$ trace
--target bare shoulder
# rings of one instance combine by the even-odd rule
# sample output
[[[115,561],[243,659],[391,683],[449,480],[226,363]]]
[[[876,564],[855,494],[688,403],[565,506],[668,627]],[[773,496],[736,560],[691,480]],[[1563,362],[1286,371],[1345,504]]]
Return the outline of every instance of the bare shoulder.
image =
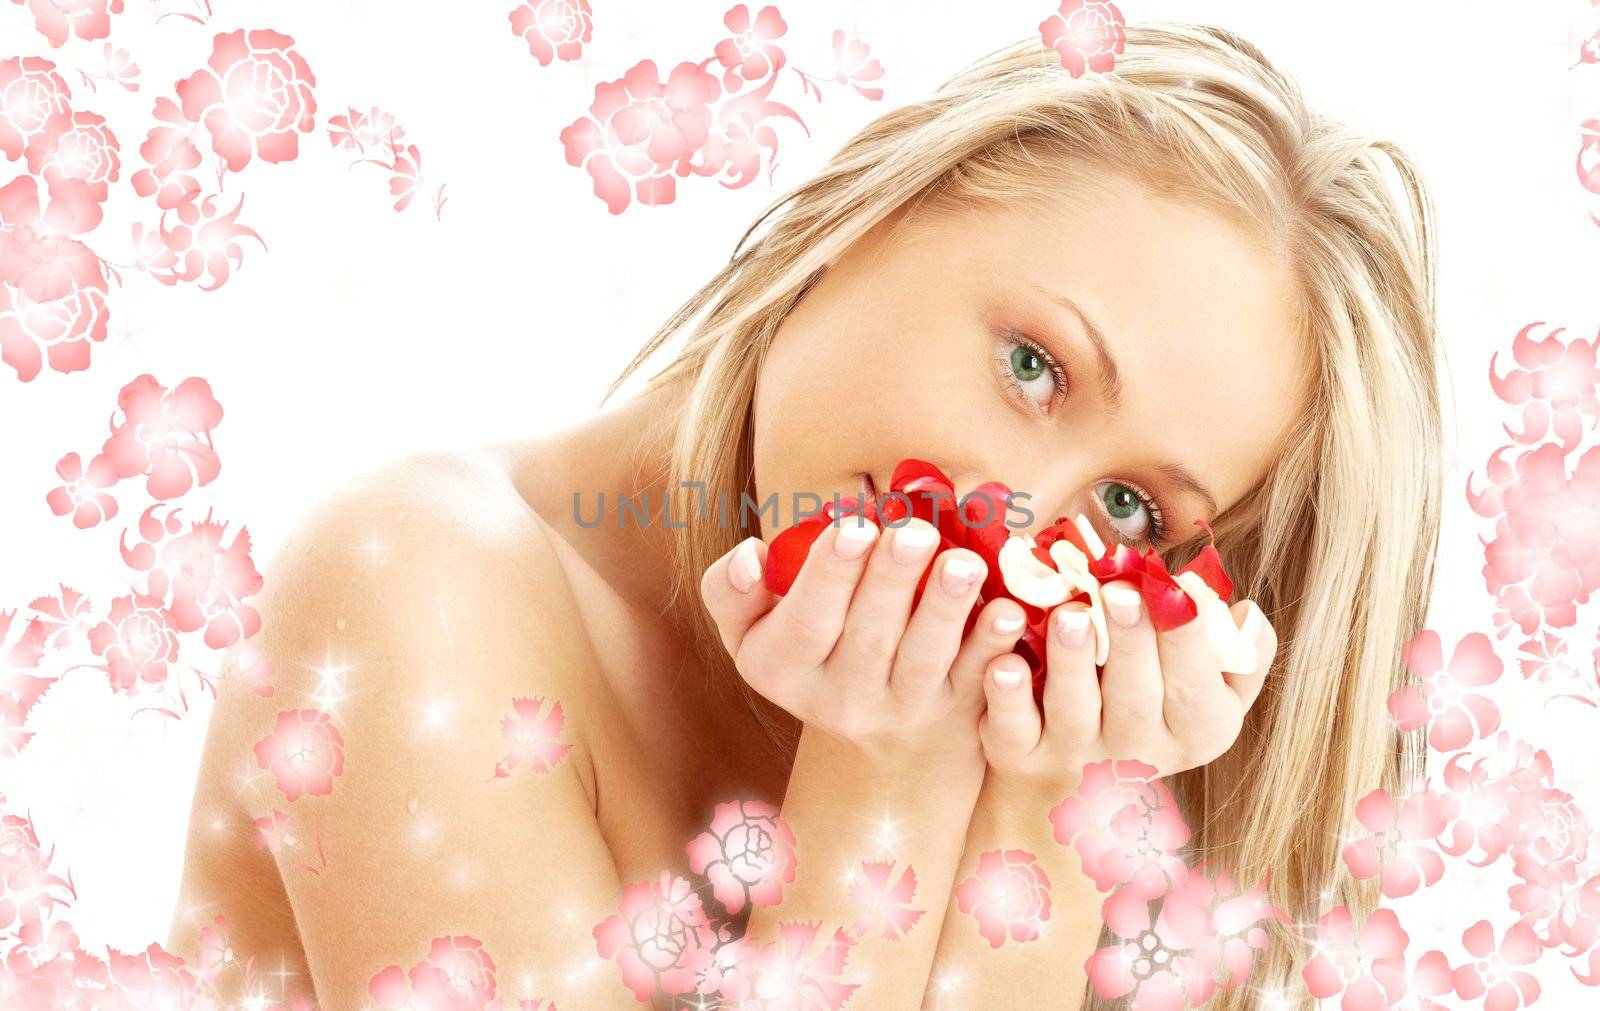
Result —
[[[603,716],[590,645],[561,565],[539,517],[521,500],[494,459],[465,454],[416,455],[355,478],[302,512],[264,568],[260,630],[251,642],[271,669],[266,696],[243,681],[223,680],[205,746],[186,856],[185,895],[230,910],[229,923],[267,918],[303,946],[322,1007],[356,1007],[367,999],[367,982],[388,964],[412,965],[428,953],[432,938],[456,933],[463,922],[497,964],[564,964],[592,953],[592,940],[565,920],[528,914],[538,896],[558,891],[574,920],[594,924],[612,909],[620,884],[595,818],[593,769],[581,729]],[[279,837],[268,864],[258,859],[267,832]],[[218,811],[231,812],[225,840],[211,828]]]

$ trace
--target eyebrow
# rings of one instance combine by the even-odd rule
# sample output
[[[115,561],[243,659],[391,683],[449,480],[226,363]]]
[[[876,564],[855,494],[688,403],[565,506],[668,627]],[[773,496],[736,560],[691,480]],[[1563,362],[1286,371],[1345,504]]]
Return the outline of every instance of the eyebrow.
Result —
[[[1068,297],[1051,291],[1035,283],[1034,288],[1078,317],[1093,346],[1097,360],[1099,381],[1103,396],[1113,414],[1121,408],[1123,385],[1115,359],[1111,354],[1104,333],[1093,319],[1075,302]],[[1210,490],[1187,468],[1176,462],[1166,461],[1155,465],[1154,469],[1173,485],[1204,499],[1213,518],[1219,511],[1217,501]]]

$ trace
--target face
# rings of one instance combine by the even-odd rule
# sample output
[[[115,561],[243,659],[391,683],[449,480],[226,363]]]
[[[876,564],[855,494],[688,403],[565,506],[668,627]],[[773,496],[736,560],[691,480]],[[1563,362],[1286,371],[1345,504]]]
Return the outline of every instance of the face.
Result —
[[[837,259],[782,323],[758,380],[753,414],[756,501],[776,493],[780,528],[793,522],[792,493],[856,495],[867,472],[885,493],[894,465],[905,456],[930,460],[951,476],[958,497],[985,481],[998,480],[1027,497],[1032,523],[1014,509],[1008,516],[1015,533],[1033,533],[1060,516],[1086,515],[1106,541],[1162,550],[1202,532],[1193,520],[1213,521],[1261,479],[1300,404],[1310,360],[1293,333],[1292,281],[1280,258],[1237,227],[1208,212],[1169,202],[1130,178],[1096,172],[1037,206],[923,211],[913,220],[902,211],[879,225]]]

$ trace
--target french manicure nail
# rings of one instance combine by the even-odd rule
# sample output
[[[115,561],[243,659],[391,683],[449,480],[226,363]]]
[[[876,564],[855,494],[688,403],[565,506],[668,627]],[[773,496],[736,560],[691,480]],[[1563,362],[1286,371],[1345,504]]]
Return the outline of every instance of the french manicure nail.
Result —
[[[748,538],[738,546],[728,570],[730,582],[736,591],[748,594],[761,577],[761,563],[756,551],[756,538]]]
[[[994,676],[997,683],[1005,687],[1014,687],[1020,684],[1023,678],[1023,672],[1009,667],[999,667],[994,670]]]
[[[930,525],[918,523],[909,523],[894,529],[892,536],[891,552],[896,562],[904,564],[912,564],[926,560],[932,549],[938,542],[939,535],[937,530]]]
[[[979,572],[979,566],[976,560],[965,556],[950,557],[945,561],[941,575],[941,585],[950,595],[961,596],[976,583]]]
[[[836,528],[834,539],[834,550],[838,556],[847,560],[859,559],[871,545],[877,534],[877,526],[871,523],[845,522]]]
[[[1014,634],[1023,627],[1025,619],[1018,617],[1007,617],[1002,615],[995,618],[992,624],[996,632],[1002,635]]]
[[[1103,600],[1106,608],[1115,623],[1124,627],[1131,627],[1138,624],[1140,618],[1141,596],[1137,590],[1126,586],[1108,585],[1102,589]]]
[[[1068,649],[1078,649],[1085,643],[1090,623],[1090,617],[1087,611],[1072,609],[1057,609],[1055,623],[1058,642]]]

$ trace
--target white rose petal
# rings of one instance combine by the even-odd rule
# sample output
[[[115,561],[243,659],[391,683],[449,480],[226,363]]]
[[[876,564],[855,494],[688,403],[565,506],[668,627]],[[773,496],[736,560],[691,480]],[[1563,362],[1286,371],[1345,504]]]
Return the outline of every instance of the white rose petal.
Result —
[[[1051,607],[1064,601],[1071,593],[1066,577],[1036,557],[1033,552],[1036,542],[1032,536],[1012,536],[1003,544],[998,556],[998,561],[1006,588],[1017,599],[1041,608]]]
[[[1052,542],[1049,551],[1052,559],[1071,585],[1072,593],[1085,590],[1091,598],[1088,611],[1095,636],[1095,664],[1103,667],[1109,655],[1109,636],[1101,597],[1099,580],[1088,571],[1089,559],[1075,544],[1063,539]]]
[[[1196,603],[1199,620],[1203,622],[1208,641],[1217,657],[1222,671],[1240,674],[1255,674],[1259,659],[1255,642],[1241,634],[1228,607],[1197,572],[1190,570],[1175,574],[1174,579]]]

